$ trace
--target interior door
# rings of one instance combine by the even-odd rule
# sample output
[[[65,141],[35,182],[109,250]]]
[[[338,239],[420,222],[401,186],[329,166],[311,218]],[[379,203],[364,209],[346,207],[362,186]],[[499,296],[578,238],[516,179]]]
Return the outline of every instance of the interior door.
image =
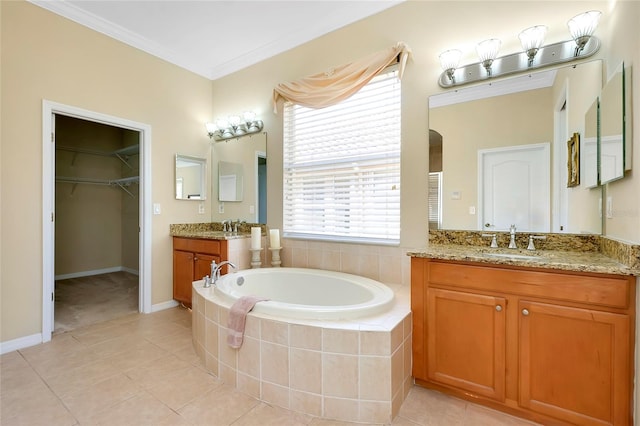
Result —
[[[479,223],[480,229],[493,230],[508,230],[511,224],[515,224],[518,231],[539,232],[550,232],[550,143],[544,143],[483,150],[478,150],[478,167],[479,197],[478,203],[480,207]]]

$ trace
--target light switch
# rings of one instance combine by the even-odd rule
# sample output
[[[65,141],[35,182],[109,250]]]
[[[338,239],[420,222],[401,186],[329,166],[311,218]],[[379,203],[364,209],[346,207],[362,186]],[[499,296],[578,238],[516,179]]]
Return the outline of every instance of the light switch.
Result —
[[[474,215],[476,214],[476,210],[475,206],[470,206],[469,209],[469,213],[470,215]]]
[[[451,199],[454,200],[460,200],[461,198],[461,192],[459,191],[453,191],[451,194]]]
[[[158,215],[161,214],[161,207],[160,203],[154,203],[153,206],[153,213],[154,215]]]

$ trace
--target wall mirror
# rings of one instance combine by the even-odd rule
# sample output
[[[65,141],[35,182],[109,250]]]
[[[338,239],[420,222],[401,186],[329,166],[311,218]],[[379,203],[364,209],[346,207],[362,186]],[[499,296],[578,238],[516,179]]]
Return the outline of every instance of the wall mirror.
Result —
[[[218,162],[218,187],[219,201],[235,202],[243,200],[244,176],[243,165],[238,163],[223,161]]]
[[[587,189],[583,184],[567,189],[567,142],[573,133],[584,134],[585,114],[600,92],[602,84],[602,61],[596,60],[504,79],[434,95],[429,98],[429,122],[430,134],[438,135],[441,150],[437,161],[430,165],[430,182],[440,185],[437,191],[429,187],[429,200],[440,200],[440,206],[430,206],[430,224],[431,228],[469,230],[508,231],[510,223],[516,223],[519,231],[542,232],[601,233],[602,227],[599,211],[601,188]],[[523,170],[539,172],[539,166],[517,167],[517,160],[511,161],[511,173],[518,173],[518,180],[528,183],[530,190],[548,185],[548,207],[544,210],[529,212],[529,218],[520,216],[513,200],[523,199],[522,191],[516,192],[502,181],[497,181],[498,194],[496,208],[505,210],[505,224],[484,217],[483,204],[491,203],[491,199],[479,196],[485,190],[479,187],[479,151],[503,154],[510,150],[516,152],[521,145],[530,148],[549,146],[549,156],[538,159],[548,163],[548,172],[544,172],[548,182],[532,173],[522,174]],[[544,225],[530,225],[529,219],[542,215],[549,219],[536,221]],[[440,178],[431,178],[438,173]]]
[[[228,219],[244,220],[250,223],[266,223],[266,208],[267,204],[266,187],[267,156],[266,149],[267,133],[261,132],[239,138],[211,143],[211,156],[214,169],[212,173],[212,198],[220,203],[213,206],[211,220],[217,222]],[[230,183],[234,178],[225,176],[239,175],[232,170],[242,170],[242,190],[238,188],[238,181],[236,177],[236,185],[235,198]],[[235,167],[228,166],[234,163]],[[223,183],[226,179],[227,184]]]
[[[600,183],[604,184],[623,177],[625,168],[625,134],[624,119],[625,115],[624,76],[624,64],[620,64],[603,88],[600,98],[600,112],[599,116],[600,130],[599,162],[600,166]]]
[[[585,126],[584,136],[582,139],[582,155],[583,159],[582,164],[583,178],[582,180],[586,188],[593,188],[599,185],[598,130],[599,100],[596,98],[585,114]]]
[[[178,154],[175,155],[175,197],[179,200],[206,200],[206,159]]]

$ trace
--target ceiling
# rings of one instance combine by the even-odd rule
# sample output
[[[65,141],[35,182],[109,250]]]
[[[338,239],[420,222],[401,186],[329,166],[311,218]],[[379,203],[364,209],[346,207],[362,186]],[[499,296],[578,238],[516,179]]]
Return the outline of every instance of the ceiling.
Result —
[[[271,57],[354,22],[370,16],[405,0],[289,0],[283,1],[261,0],[257,1],[187,0],[155,0],[133,1],[111,0],[31,0],[32,3],[207,78],[214,80]]]

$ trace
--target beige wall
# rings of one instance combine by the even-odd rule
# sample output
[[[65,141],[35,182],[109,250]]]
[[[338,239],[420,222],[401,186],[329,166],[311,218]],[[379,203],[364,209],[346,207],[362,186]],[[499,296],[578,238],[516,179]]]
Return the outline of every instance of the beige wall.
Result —
[[[268,136],[268,220],[271,227],[282,227],[282,117],[271,112],[271,94],[275,83],[291,80],[335,66],[403,41],[414,50],[403,80],[402,129],[402,247],[421,247],[426,244],[427,224],[426,184],[428,163],[428,96],[441,91],[436,82],[439,75],[438,53],[454,46],[473,52],[473,44],[492,36],[505,40],[502,51],[508,53],[518,50],[517,32],[541,21],[553,28],[562,28],[562,33],[548,36],[549,43],[566,39],[566,21],[575,14],[592,9],[606,10],[609,2],[499,2],[491,8],[484,2],[431,2],[409,1],[222,79],[211,82],[25,2],[0,2],[2,49],[1,199],[2,203],[0,286],[2,291],[0,342],[40,333],[42,304],[41,147],[42,99],[46,99],[151,125],[152,129],[152,200],[162,205],[162,215],[152,217],[152,304],[171,301],[171,241],[168,235],[169,223],[198,222],[211,218],[211,200],[207,200],[205,215],[198,215],[198,203],[174,200],[173,168],[175,152],[207,158],[211,149],[202,123],[216,118],[254,109],[263,118]],[[596,57],[626,62],[633,67],[634,81],[639,81],[637,26],[640,16],[639,2],[618,2],[614,16],[615,28],[604,18],[598,33],[603,39],[603,47]],[[639,243],[640,178],[631,173],[626,179],[610,184],[616,215],[607,222],[607,234]],[[640,105],[637,84],[633,94],[634,105]],[[634,108],[634,123],[640,123],[640,108]],[[634,165],[640,165],[640,152],[634,150]],[[463,58],[465,63],[477,61],[472,56]],[[636,131],[634,145],[640,145]]]
[[[1,229],[3,254],[0,267],[1,295],[0,342],[40,333],[42,328],[42,145],[42,103],[43,99],[151,125],[152,200],[162,205],[162,214],[152,216],[152,304],[162,303],[172,299],[172,263],[171,240],[168,234],[169,223],[199,222],[209,217],[209,212],[199,216],[197,203],[174,200],[173,168],[175,152],[208,158],[210,149],[203,123],[212,117],[211,85],[210,81],[102,35],[26,2],[4,2],[0,3],[2,12],[1,33],[2,79],[1,180],[2,218]]]

